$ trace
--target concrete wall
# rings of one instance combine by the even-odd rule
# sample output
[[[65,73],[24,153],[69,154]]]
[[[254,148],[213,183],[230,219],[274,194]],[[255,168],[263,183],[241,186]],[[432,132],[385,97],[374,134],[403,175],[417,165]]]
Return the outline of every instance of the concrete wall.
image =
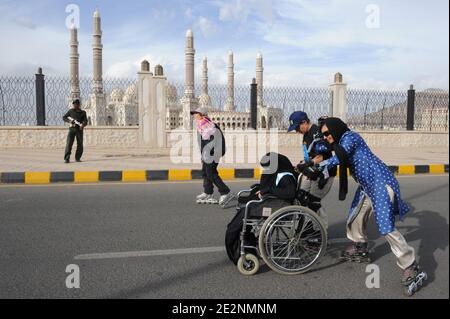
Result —
[[[0,127],[0,148],[64,148],[68,127]],[[398,132],[385,131],[373,132],[366,131],[361,133],[363,137],[371,147],[413,147],[417,148],[433,146],[438,147],[449,147],[449,136],[448,132],[408,132],[404,131]],[[89,127],[85,129],[85,146],[90,147],[97,147],[134,148],[138,147],[138,135],[139,131],[138,127]],[[300,142],[298,134],[293,133],[279,132],[278,137],[279,147],[298,147]],[[243,131],[225,132],[229,139],[233,135],[238,136],[246,133]],[[171,145],[170,138],[168,138],[169,148]]]
[[[68,129],[67,127],[0,127],[0,148],[60,148],[65,146]],[[138,127],[100,127],[89,127],[85,129],[84,140],[85,146],[89,147],[115,147],[119,148],[134,147],[138,145]]]

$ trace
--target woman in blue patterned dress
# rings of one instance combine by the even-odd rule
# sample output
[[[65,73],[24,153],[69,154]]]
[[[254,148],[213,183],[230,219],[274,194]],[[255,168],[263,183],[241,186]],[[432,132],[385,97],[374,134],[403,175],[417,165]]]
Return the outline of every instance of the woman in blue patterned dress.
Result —
[[[348,189],[347,174],[348,170],[359,186],[351,206],[347,223],[347,237],[354,243],[341,254],[342,261],[364,261],[369,262],[368,240],[366,234],[366,227],[369,217],[374,214],[380,234],[385,237],[397,259],[397,265],[403,270],[402,283],[408,285],[412,282],[419,272],[419,267],[416,261],[414,248],[408,245],[404,237],[395,227],[395,217],[399,216],[401,221],[409,211],[409,206],[402,200],[398,182],[390,170],[369,148],[363,139],[358,133],[351,131],[343,121],[337,118],[327,118],[321,129],[325,139],[331,144],[335,155],[329,159],[318,164],[331,169],[339,165],[339,178],[340,182],[339,195],[339,200],[345,200]]]

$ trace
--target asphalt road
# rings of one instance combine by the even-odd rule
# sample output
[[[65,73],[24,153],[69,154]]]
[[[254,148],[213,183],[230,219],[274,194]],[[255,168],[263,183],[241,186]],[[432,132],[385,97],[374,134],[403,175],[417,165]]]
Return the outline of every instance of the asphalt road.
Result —
[[[345,219],[355,185],[350,184],[350,195],[346,202],[337,202],[337,184],[325,202],[330,221],[329,236],[333,241],[327,253],[313,271],[299,276],[282,276],[263,266],[258,274],[252,277],[243,277],[222,250],[226,225],[234,215],[234,209],[223,210],[218,207],[195,205],[193,198],[201,189],[201,182],[174,183],[168,182],[145,184],[52,185],[48,186],[0,186],[0,298],[403,298],[402,289],[399,283],[400,271],[386,241],[379,237],[373,220],[369,228],[374,263],[380,267],[380,289],[367,289],[366,284],[366,265],[341,263],[335,261],[339,251],[345,247]],[[403,196],[413,210],[405,222],[398,222],[398,228],[415,249],[422,265],[429,275],[429,282],[414,298],[449,298],[449,176],[399,176]],[[66,284],[66,266],[74,263],[80,267],[80,289],[67,289]],[[235,192],[246,187],[253,181],[235,181],[229,184]],[[131,252],[134,257],[126,257],[104,253]],[[192,248],[207,248],[203,252]],[[176,249],[191,249],[182,252]]]

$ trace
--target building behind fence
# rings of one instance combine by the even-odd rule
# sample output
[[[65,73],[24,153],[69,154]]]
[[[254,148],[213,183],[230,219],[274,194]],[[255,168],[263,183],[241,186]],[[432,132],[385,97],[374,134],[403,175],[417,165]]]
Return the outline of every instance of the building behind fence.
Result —
[[[408,114],[408,90],[365,90],[349,88],[346,92],[346,120],[352,128],[359,130],[406,130]],[[308,113],[313,121],[324,115],[332,115],[333,103],[332,89],[328,87],[309,88],[299,87],[266,87],[263,92],[265,104],[270,108],[277,108],[283,110],[282,121],[275,126],[284,129],[288,124],[288,117],[293,111],[302,110]],[[0,76],[0,126],[31,126],[36,125],[36,77]],[[449,91],[437,89],[429,89],[423,91],[413,92],[413,105],[409,105],[414,111],[413,116],[414,130],[427,131],[449,131]],[[137,113],[137,107],[136,92],[129,89],[135,86],[137,80],[130,78],[104,78],[103,83],[108,107],[124,120],[109,123],[121,126],[136,125]],[[62,117],[70,105],[70,77],[45,76],[45,111],[46,125],[54,126],[63,124]],[[219,111],[223,111],[227,101],[227,85],[210,85],[209,92],[211,103]],[[250,86],[235,86],[234,97],[237,112],[249,112],[250,100]],[[184,85],[180,82],[167,84],[167,105],[177,105],[183,95]],[[92,78],[80,78],[80,93],[82,101],[88,101],[93,82]],[[218,118],[224,129],[243,128],[230,125],[229,121]],[[169,129],[177,127],[177,119],[168,118],[166,124]],[[202,86],[196,85],[196,96],[200,95]],[[265,128],[275,127],[268,118]]]

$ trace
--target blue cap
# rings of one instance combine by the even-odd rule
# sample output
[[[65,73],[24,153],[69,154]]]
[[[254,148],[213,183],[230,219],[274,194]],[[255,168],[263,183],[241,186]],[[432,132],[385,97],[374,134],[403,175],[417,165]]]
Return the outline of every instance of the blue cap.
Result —
[[[290,132],[296,130],[301,123],[305,121],[309,120],[307,113],[306,113],[302,111],[296,111],[290,116],[289,121],[290,126],[289,127],[288,132]]]

